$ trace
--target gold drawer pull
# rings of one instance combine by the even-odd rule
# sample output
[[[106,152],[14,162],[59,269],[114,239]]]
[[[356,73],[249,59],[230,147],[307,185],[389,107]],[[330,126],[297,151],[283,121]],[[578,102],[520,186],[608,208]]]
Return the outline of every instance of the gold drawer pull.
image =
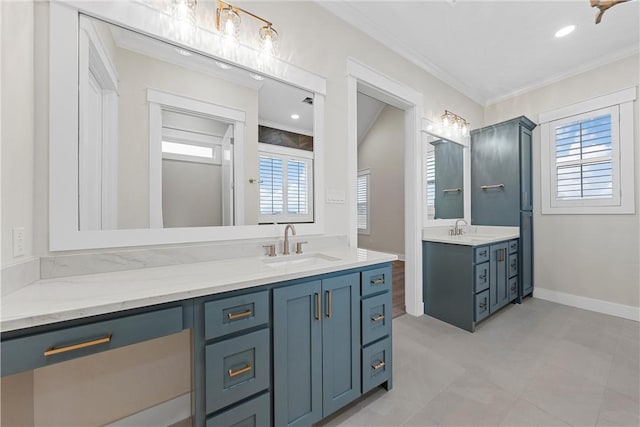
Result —
[[[382,368],[386,365],[384,361],[380,361],[379,363],[371,365],[371,367],[374,371]]]
[[[384,282],[384,278],[380,278],[378,279],[372,280],[369,282],[373,285],[383,284]]]
[[[252,314],[252,310],[250,309],[248,309],[244,311],[239,313],[228,313],[228,315],[227,315],[229,320],[234,320],[250,316]]]
[[[247,364],[245,367],[235,370],[235,371],[231,369],[228,370],[228,376],[230,377],[234,377],[241,374],[251,371],[253,367],[252,366],[251,364]]]
[[[113,336],[109,335],[104,337],[76,344],[56,348],[52,347],[44,351],[44,356],[49,356],[66,352],[84,348],[96,345],[110,342],[112,337]]]
[[[371,318],[372,323],[373,322],[377,322],[384,319],[385,318],[384,314],[381,314]]]

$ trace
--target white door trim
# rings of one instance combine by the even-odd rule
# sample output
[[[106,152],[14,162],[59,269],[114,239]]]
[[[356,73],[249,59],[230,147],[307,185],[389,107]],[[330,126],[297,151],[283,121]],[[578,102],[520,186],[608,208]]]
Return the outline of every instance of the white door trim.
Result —
[[[347,160],[348,191],[349,245],[353,247],[357,246],[357,95],[359,91],[404,110],[405,150],[405,174],[404,178],[405,190],[405,303],[407,313],[416,316],[424,314],[422,290],[422,242],[421,238],[422,216],[422,195],[421,186],[422,178],[421,119],[423,111],[423,99],[422,94],[389,77],[382,74],[353,58],[347,58],[348,111]]]

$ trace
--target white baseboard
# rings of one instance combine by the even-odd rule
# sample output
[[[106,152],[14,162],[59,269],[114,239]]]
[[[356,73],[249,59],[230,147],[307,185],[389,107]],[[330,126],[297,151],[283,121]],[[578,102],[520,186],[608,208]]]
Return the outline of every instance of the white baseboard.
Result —
[[[186,419],[191,416],[191,394],[187,393],[178,397],[147,409],[107,425],[104,427],[132,427],[155,426],[169,426]]]
[[[543,288],[535,287],[533,296],[537,298],[561,304],[597,312],[623,318],[640,322],[640,307],[636,307],[575,295]]]

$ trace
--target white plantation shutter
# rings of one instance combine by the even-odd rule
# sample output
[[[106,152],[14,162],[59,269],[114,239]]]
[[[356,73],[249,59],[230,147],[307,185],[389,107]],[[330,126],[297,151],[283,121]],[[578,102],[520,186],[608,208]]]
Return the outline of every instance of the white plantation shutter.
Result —
[[[426,160],[426,180],[427,186],[426,188],[427,206],[435,206],[435,152],[432,150],[427,153]]]
[[[555,127],[556,165],[556,199],[561,200],[569,200],[595,198],[613,198],[612,126],[610,114],[599,116]]]
[[[259,155],[260,193],[260,222],[264,223],[281,222],[313,222],[312,207],[312,159],[298,157],[281,153],[273,153],[261,151]]]
[[[357,226],[359,234],[369,234],[369,227],[370,195],[369,196],[370,189],[370,174],[369,170],[366,170],[358,172],[357,185]]]

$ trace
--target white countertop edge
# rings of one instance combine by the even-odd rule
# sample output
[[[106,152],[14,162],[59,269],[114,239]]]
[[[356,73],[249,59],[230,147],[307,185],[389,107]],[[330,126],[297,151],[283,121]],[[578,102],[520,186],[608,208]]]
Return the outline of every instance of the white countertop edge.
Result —
[[[55,323],[184,300],[292,280],[385,263],[397,260],[397,256],[380,252],[350,248],[338,248],[319,252],[341,258],[333,263],[304,269],[299,266],[290,266],[251,272],[244,279],[242,273],[238,273],[238,277],[223,283],[217,283],[212,279],[200,276],[208,274],[231,262],[237,266],[244,261],[260,265],[265,257],[240,258],[192,264],[185,264],[136,270],[80,276],[68,278],[40,280],[2,298],[2,316],[0,320],[0,331],[7,332]],[[127,297],[127,291],[132,294],[144,292],[144,285],[137,289],[124,289],[121,298],[112,297],[107,301],[102,301],[104,296],[97,292],[95,301],[82,303],[82,299],[92,299],[91,290],[96,287],[104,294],[103,286],[109,286],[109,282],[116,282],[130,278],[132,283],[144,282],[145,274],[150,276],[174,269],[188,269],[191,265],[203,272],[195,277],[194,288],[184,288],[164,293],[160,290],[154,295]],[[83,286],[83,279],[87,282],[87,293],[75,305],[66,303],[68,307],[59,309],[47,304],[47,286],[56,286],[48,292],[64,290],[64,286]],[[37,310],[30,309],[34,304],[33,294],[43,297],[40,305],[46,305],[47,309]],[[158,279],[149,276],[148,284]],[[201,280],[213,282],[203,286]],[[127,285],[119,283],[122,288]]]
[[[514,234],[512,235],[507,235],[495,236],[490,238],[486,238],[471,240],[466,236],[447,236],[439,237],[433,236],[423,237],[423,241],[452,244],[470,246],[481,246],[502,241],[515,239],[519,238],[519,234]]]

